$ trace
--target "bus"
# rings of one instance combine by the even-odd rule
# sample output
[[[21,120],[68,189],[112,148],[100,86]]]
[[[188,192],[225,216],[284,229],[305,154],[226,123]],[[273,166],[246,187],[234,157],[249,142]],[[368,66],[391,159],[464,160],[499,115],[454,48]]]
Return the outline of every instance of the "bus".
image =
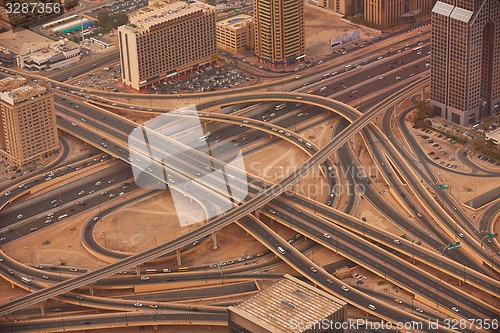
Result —
[[[280,104],[275,107],[276,112],[277,111],[282,109],[285,108],[286,104],[284,103],[282,104]]]
[[[310,90],[306,93],[311,94],[315,93],[314,92],[314,90]]]
[[[21,281],[26,284],[31,284],[32,280],[25,277],[23,277],[22,276]]]
[[[157,269],[146,269],[146,271],[145,272],[149,274],[150,273],[157,273],[158,272]]]
[[[236,181],[236,177],[230,174],[227,174],[227,178],[234,181],[235,179]]]
[[[198,141],[200,142],[205,141],[206,141],[211,134],[211,132],[205,132],[207,133],[203,136],[199,137]]]
[[[68,216],[68,214],[65,214],[60,216],[59,215],[58,220],[61,220]]]
[[[189,267],[187,266],[180,266],[182,267],[178,267],[178,272],[187,272],[189,271]]]
[[[423,47],[421,46],[419,46],[413,49],[414,52],[418,52],[422,50]]]

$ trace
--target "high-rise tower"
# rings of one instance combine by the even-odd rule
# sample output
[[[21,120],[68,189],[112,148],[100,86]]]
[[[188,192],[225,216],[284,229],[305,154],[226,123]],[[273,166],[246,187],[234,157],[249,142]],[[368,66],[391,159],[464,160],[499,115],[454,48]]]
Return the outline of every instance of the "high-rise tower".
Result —
[[[254,0],[254,21],[255,55],[262,61],[271,63],[275,65],[282,65],[291,64],[298,61],[303,60],[305,51],[304,32],[304,0]]]
[[[459,125],[468,126],[500,109],[500,0],[442,0],[437,2],[432,11],[432,58],[431,93],[430,100],[434,114]]]

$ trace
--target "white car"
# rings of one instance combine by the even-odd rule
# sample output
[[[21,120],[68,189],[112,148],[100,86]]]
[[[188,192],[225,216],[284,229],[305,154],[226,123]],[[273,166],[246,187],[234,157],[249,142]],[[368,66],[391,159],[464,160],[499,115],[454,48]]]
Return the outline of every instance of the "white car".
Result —
[[[329,239],[332,237],[328,234],[326,233],[325,232],[323,236],[328,239]]]
[[[349,288],[347,288],[347,287],[343,285],[342,287],[341,285],[341,289],[346,292],[350,291],[349,290]]]

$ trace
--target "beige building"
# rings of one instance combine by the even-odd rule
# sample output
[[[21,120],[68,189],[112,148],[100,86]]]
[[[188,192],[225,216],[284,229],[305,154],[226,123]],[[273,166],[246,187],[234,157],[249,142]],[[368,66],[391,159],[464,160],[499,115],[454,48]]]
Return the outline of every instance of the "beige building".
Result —
[[[286,274],[281,280],[245,301],[237,305],[228,308],[228,321],[229,333],[273,333],[277,332],[286,333],[298,333],[305,332],[309,333],[324,332],[340,333],[345,331],[340,327],[335,327],[335,323],[344,323],[348,321],[347,314],[347,303],[336,297],[324,291],[314,287],[290,275]]]
[[[364,20],[371,26],[384,30],[393,28],[403,24],[416,22],[419,18],[428,16],[437,0],[364,0]]]
[[[286,65],[295,63],[304,59],[305,53],[304,9],[304,0],[254,0],[254,52],[260,61],[270,63],[274,65]]]
[[[25,78],[17,76],[15,77],[8,77],[0,80],[0,152],[5,158],[13,160],[16,165],[21,166],[48,156],[59,150],[59,142],[57,133],[56,116],[54,107],[53,96],[46,88],[34,83],[28,83]]]
[[[45,70],[49,71],[55,69],[69,66],[79,61],[81,57],[81,50],[80,45],[66,39],[54,41],[36,33],[26,29],[10,31],[0,34],[0,50],[9,51],[11,59],[10,64],[14,63],[19,67],[39,71]],[[0,53],[0,59],[3,57]]]
[[[442,0],[437,2],[432,11],[432,49],[431,64],[432,64],[430,102],[433,107],[434,114],[462,126],[469,126],[486,117],[500,111],[500,6],[497,0]]]
[[[253,19],[251,16],[244,14],[240,14],[226,19],[221,20],[216,22],[217,40],[217,45],[219,49],[226,50],[233,53],[237,53],[243,51],[245,47],[253,47]]]
[[[215,19],[216,15],[215,8],[197,1],[183,2],[172,2],[157,1],[150,2],[149,6],[131,14],[129,18],[129,24],[118,28],[121,64],[122,70],[122,80],[125,84],[138,90],[157,82],[197,68],[213,62],[217,60],[216,29]]]
[[[344,15],[348,15],[352,16],[358,14],[363,14],[363,4],[364,0],[321,0],[317,3],[323,7]]]

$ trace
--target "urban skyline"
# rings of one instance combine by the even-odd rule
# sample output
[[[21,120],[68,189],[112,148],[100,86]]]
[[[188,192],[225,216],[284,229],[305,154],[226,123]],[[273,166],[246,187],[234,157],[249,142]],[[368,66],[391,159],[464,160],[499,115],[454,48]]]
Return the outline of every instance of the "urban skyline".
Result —
[[[7,5],[0,13],[0,142],[0,332],[212,332],[216,333],[299,332],[497,332],[500,318],[500,244],[498,240],[500,196],[500,129],[498,61],[500,2],[491,0],[323,0],[316,3],[292,0],[117,0],[103,1],[81,0],[70,6],[63,1],[64,12],[54,17],[11,15],[26,27],[12,29]]]

